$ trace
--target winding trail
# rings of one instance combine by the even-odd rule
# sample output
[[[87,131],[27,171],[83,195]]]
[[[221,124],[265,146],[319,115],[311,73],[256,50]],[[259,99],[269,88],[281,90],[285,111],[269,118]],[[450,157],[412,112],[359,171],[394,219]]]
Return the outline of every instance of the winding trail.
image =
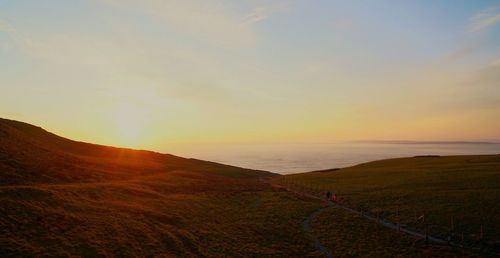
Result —
[[[349,208],[348,207],[335,204],[332,203],[331,205],[334,205],[345,210],[350,212],[361,216],[367,219],[371,220],[384,226],[391,229],[398,230],[412,236],[425,239],[426,237],[428,241],[437,243],[441,244],[445,244],[448,242],[447,241],[428,235],[427,236],[424,234],[409,230],[388,221],[381,219],[379,219],[375,217],[359,211]]]
[[[327,258],[334,258],[330,250],[323,245],[316,237],[311,234],[310,229],[310,223],[313,218],[317,215],[325,210],[333,207],[330,202],[327,207],[323,207],[315,210],[306,217],[303,222],[303,230],[307,237],[313,241],[316,248]],[[275,185],[283,188],[290,192],[301,195],[311,198],[318,199],[325,201],[325,200],[316,196],[307,193],[295,191],[287,186],[280,185],[273,183],[268,180],[264,180],[263,178],[259,178],[259,181],[272,185]]]
[[[414,237],[426,239],[431,242],[442,244],[447,244],[448,242],[442,239],[428,235],[416,232],[402,227],[389,221],[382,219],[376,217],[371,215],[336,203],[328,202],[329,207],[334,207],[343,209],[351,213],[361,216],[365,218],[373,221],[393,230],[398,230]],[[294,193],[312,198],[321,200],[325,201],[325,199],[315,195],[295,190],[287,186],[284,186],[287,190]]]
[[[320,241],[310,233],[310,222],[314,216],[315,217],[318,214],[331,207],[323,207],[313,212],[308,216],[306,218],[303,223],[303,229],[304,231],[310,239],[314,242],[315,246],[325,257],[329,258],[333,258],[333,257],[330,251],[326,247],[322,245]]]
[[[368,219],[385,227],[402,232],[414,237],[425,239],[430,242],[441,244],[447,244],[448,242],[442,239],[410,230],[402,227],[389,221],[385,220],[357,210],[353,209],[343,205],[327,201],[323,198],[313,194],[298,190],[294,189],[287,185],[276,184],[276,185],[285,189],[290,192],[307,197],[324,201],[328,203],[328,206],[316,210],[310,214],[305,219],[303,223],[303,230],[314,243],[317,249],[322,252],[325,257],[329,258],[333,257],[330,251],[324,246],[321,243],[318,239],[311,235],[310,230],[310,222],[312,218],[321,212],[329,208],[339,208]],[[448,244],[454,244],[453,242]]]

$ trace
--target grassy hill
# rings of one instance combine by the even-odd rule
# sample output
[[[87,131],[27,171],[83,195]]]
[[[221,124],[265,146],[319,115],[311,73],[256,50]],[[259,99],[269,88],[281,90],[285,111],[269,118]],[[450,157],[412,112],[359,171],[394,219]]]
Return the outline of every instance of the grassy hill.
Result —
[[[337,257],[370,256],[454,257],[468,254],[440,245],[427,245],[421,241],[378,226],[365,220],[338,210],[325,209],[327,203],[287,191],[279,185],[268,182],[292,181],[297,184],[336,189],[341,197],[350,203],[390,212],[396,201],[413,196],[408,189],[426,187],[430,189],[448,191],[426,194],[454,199],[471,192],[489,191],[490,196],[481,205],[496,208],[494,201],[498,192],[497,170],[498,156],[486,157],[472,157],[470,162],[446,161],[447,165],[433,164],[434,160],[419,159],[415,170],[422,174],[404,177],[396,171],[407,171],[407,165],[396,166],[390,161],[374,166],[373,170],[366,170],[367,165],[331,172],[321,172],[283,177],[264,171],[253,170],[152,152],[110,147],[73,141],[50,133],[39,127],[16,121],[0,119],[0,257],[58,256],[106,257],[324,257],[313,240],[318,239]],[[475,176],[463,175],[431,176],[435,181],[422,180],[425,171],[445,171],[444,167],[476,171]],[[427,206],[444,205],[439,210],[449,210],[448,202],[437,201]],[[305,231],[305,221],[310,221],[310,231]],[[462,187],[464,179],[471,187]],[[476,219],[476,213],[466,213]],[[407,184],[406,180],[413,180],[414,184]],[[486,209],[477,204],[476,209]],[[410,207],[422,207],[417,203]]]
[[[139,175],[148,175],[183,169],[188,169],[192,171],[238,177],[248,177],[271,176],[269,172],[246,169],[193,159],[187,159],[167,154],[162,154],[153,152],[111,147],[74,141],[50,133],[39,127],[16,121],[0,119],[0,184],[5,185],[39,183],[88,182],[94,182],[121,179],[125,179]]]
[[[426,224],[428,232],[446,239],[449,234],[456,241],[461,242],[462,234],[469,244],[487,244],[492,248],[499,249],[500,215],[500,155],[480,155],[476,156],[448,156],[444,157],[432,156],[393,159],[370,162],[347,168],[327,170],[286,176],[284,180],[291,184],[324,191],[329,190],[337,193],[341,200],[346,206],[364,210],[373,214],[378,214],[391,221],[400,222],[403,226],[423,232]]]
[[[275,175],[269,172],[246,169],[193,159],[187,159],[166,154],[109,147],[72,141],[47,132],[41,128],[20,122],[0,119],[0,253],[2,257],[17,256],[82,256],[86,257],[149,256],[215,257],[228,256],[318,256],[317,252],[301,231],[301,223],[304,216],[321,205],[273,188],[258,179]]]

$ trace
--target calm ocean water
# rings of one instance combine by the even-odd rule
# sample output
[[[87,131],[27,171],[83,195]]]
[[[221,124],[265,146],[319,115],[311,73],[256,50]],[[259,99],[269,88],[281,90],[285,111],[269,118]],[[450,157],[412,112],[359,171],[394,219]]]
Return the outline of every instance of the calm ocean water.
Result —
[[[478,154],[500,154],[500,144],[397,144],[352,143],[348,144],[270,144],[266,145],[256,144],[214,146],[191,146],[187,149],[178,149],[171,152],[181,156],[206,160],[248,168],[265,170],[282,174],[286,174],[332,168],[344,167],[375,160],[399,157],[409,157],[419,155],[455,155]]]

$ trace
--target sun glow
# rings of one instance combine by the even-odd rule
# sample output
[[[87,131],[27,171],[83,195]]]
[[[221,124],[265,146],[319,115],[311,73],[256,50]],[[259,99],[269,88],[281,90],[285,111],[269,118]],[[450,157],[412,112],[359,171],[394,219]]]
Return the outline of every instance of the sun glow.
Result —
[[[143,108],[132,105],[124,105],[119,108],[115,116],[115,123],[117,130],[117,141],[122,145],[129,147],[139,147],[143,142],[146,134],[145,129],[148,123],[149,119],[149,115],[147,111]]]

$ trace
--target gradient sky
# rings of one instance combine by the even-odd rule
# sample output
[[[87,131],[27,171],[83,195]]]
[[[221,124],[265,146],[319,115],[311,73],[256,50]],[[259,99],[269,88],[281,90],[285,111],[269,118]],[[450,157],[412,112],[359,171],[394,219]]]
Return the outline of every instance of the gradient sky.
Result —
[[[161,150],[197,143],[222,143],[325,142],[370,139],[400,140],[500,140],[500,1],[459,0],[385,1],[271,1],[249,0],[234,1],[182,0],[175,1],[147,0],[0,0],[0,116],[40,125],[53,132],[70,138],[98,143]]]

